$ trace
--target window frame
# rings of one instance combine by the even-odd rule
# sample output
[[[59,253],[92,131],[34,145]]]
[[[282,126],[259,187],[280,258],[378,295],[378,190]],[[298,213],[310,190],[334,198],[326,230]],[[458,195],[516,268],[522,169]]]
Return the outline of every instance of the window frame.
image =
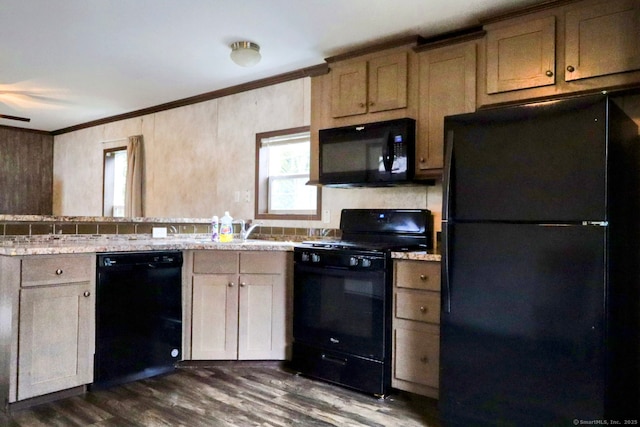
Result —
[[[311,131],[309,126],[298,127],[266,132],[256,133],[255,159],[254,218],[257,219],[282,220],[320,220],[322,211],[321,200],[322,187],[317,186],[316,191],[316,208],[315,213],[301,214],[303,213],[275,213],[269,212],[269,198],[268,185],[269,179],[267,161],[268,159],[260,157],[261,148],[263,139],[289,135]],[[310,152],[310,159],[312,157]]]
[[[112,154],[118,152],[123,151],[128,154],[128,146],[120,146],[118,147],[108,148],[103,150],[103,162],[102,195],[102,216],[107,217],[114,217],[113,214],[109,215],[105,214],[106,202],[105,196],[107,195],[107,167],[108,157]],[[111,207],[113,211],[113,206],[111,206]],[[121,216],[116,218],[122,218]]]

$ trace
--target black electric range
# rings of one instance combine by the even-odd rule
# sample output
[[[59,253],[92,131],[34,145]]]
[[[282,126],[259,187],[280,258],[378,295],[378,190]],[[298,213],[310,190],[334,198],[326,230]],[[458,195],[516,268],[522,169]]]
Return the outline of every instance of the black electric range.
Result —
[[[341,214],[340,228],[342,236],[340,240],[308,241],[294,248],[294,338],[292,364],[301,373],[379,396],[386,395],[390,386],[391,370],[391,315],[393,266],[390,254],[395,251],[426,250],[431,248],[432,224],[430,211],[414,209],[344,209]]]

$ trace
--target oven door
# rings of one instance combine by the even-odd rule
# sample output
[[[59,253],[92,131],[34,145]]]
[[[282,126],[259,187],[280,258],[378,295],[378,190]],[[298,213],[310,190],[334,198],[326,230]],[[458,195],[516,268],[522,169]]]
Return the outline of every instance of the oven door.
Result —
[[[338,351],[377,360],[385,360],[385,338],[388,325],[388,311],[385,270],[351,270],[342,268],[316,267],[296,263],[294,275],[294,341],[320,348]]]

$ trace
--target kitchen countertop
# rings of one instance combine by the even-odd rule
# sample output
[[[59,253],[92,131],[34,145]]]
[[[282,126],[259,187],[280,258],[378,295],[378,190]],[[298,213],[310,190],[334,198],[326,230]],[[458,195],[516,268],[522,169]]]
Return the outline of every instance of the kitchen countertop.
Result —
[[[213,242],[204,238],[191,237],[151,238],[106,237],[97,236],[88,238],[60,238],[52,237],[45,239],[27,240],[0,240],[0,255],[9,256],[40,255],[110,252],[123,252],[161,250],[245,250],[268,251],[292,251],[296,243],[290,242],[259,240],[236,241],[225,243]]]
[[[435,253],[423,251],[419,251],[415,252],[392,252],[392,259],[407,260],[430,261],[441,261],[441,255]]]
[[[178,218],[174,217],[170,218],[164,217],[116,217],[94,216],[66,216],[44,215],[24,215],[0,214],[0,222],[54,222],[58,223],[73,222],[102,223],[119,223],[123,222],[146,223],[195,223],[210,224],[211,218]]]
[[[74,237],[47,236],[43,238],[29,239],[31,238],[0,240],[0,256],[46,255],[84,253],[149,251],[156,250],[237,250],[274,251],[292,251],[297,243],[289,241],[251,240],[244,241],[236,240],[226,243],[208,241],[208,236],[155,238],[147,237],[126,237],[117,235],[109,236]],[[424,251],[416,252],[392,252],[392,259],[428,261],[441,261],[441,255]]]

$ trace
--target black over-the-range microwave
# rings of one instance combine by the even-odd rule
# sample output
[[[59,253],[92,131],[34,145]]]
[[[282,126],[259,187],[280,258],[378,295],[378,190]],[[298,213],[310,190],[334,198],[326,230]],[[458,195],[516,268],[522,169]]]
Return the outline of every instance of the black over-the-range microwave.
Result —
[[[319,180],[321,185],[340,187],[369,186],[390,186],[410,183],[414,181],[415,163],[415,145],[416,123],[414,119],[404,118],[394,120],[328,129],[320,129],[319,134]]]

